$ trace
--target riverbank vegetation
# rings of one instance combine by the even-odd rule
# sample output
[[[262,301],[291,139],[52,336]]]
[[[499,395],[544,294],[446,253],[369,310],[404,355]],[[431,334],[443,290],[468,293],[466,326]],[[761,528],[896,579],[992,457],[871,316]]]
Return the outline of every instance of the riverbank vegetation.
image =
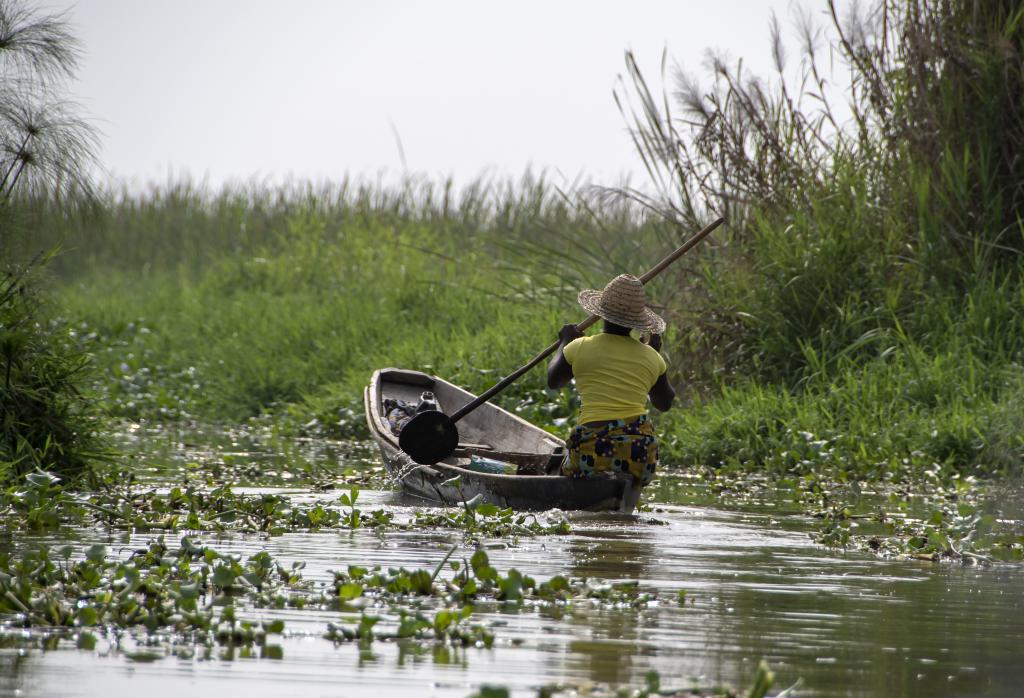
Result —
[[[19,241],[32,239],[31,229],[22,226],[22,200],[29,196],[49,197],[69,210],[90,200],[92,188],[89,176],[97,142],[95,130],[76,114],[75,106],[66,101],[67,82],[74,76],[80,47],[61,16],[39,14],[17,2],[0,2],[0,483],[17,481],[33,471],[46,470],[73,477],[86,472],[89,462],[104,457],[97,405],[81,393],[89,370],[89,359],[66,326],[48,313],[46,300],[40,292],[39,274],[58,247],[30,245],[31,252],[19,256],[14,250]]]
[[[563,192],[542,177],[467,186],[412,178],[390,187],[355,182],[234,185],[215,192],[188,182],[97,194],[86,207],[28,188],[10,203],[22,233],[4,238],[13,260],[61,245],[64,251],[49,264],[55,309],[39,326],[64,326],[66,339],[91,356],[97,377],[89,383],[107,417],[132,422],[254,424],[282,433],[348,439],[365,437],[360,394],[371,370],[386,364],[424,369],[480,392],[538,350],[563,322],[581,317],[572,299],[580,287],[599,287],[621,270],[639,273],[715,213],[728,215],[729,225],[652,285],[652,295],[671,324],[665,347],[683,405],[659,419],[665,470],[697,467],[711,479],[764,473],[815,493],[816,512],[838,529],[822,541],[849,545],[841,526],[855,516],[864,482],[897,490],[972,487],[979,478],[1014,482],[1024,455],[1024,304],[1019,147],[1024,135],[1015,100],[1021,89],[1022,12],[1012,3],[969,4],[913,1],[882,4],[825,28],[803,22],[795,65],[788,65],[782,33],[773,25],[776,80],[757,79],[722,61],[714,61],[710,87],[683,75],[659,97],[630,55],[619,100],[654,186],[631,189],[582,188]],[[573,416],[571,397],[545,392],[540,374],[528,375],[498,401],[558,433]],[[849,122],[842,122],[819,58],[832,50],[850,74]],[[929,554],[949,553],[953,546],[918,529],[903,536]],[[1020,540],[1003,542],[999,557],[1020,557]],[[964,515],[1000,518],[1000,510],[980,507]],[[88,448],[65,449],[83,460]]]

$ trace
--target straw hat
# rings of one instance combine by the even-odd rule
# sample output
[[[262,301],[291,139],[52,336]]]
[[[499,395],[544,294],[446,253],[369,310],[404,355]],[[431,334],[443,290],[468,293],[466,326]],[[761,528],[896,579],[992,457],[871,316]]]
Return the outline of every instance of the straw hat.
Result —
[[[582,290],[578,296],[578,302],[584,309],[615,324],[643,331],[659,334],[665,330],[665,321],[659,316],[646,307],[646,299],[642,282],[637,277],[627,274],[622,274],[610,281],[602,291],[592,290]]]

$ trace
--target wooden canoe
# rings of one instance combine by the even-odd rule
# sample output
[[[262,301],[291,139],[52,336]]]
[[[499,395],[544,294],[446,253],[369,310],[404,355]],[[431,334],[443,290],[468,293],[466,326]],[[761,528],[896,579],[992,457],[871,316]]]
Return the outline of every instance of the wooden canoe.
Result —
[[[451,457],[433,465],[418,465],[402,451],[384,413],[384,398],[397,398],[415,406],[423,390],[433,391],[442,411],[450,414],[474,398],[473,394],[437,377],[417,371],[386,367],[374,372],[364,394],[365,411],[370,432],[380,448],[387,471],[405,493],[434,504],[459,505],[472,500],[520,510],[615,510],[631,512],[636,499],[631,494],[630,479],[617,476],[576,479],[558,475],[497,474],[468,469],[473,455],[543,472],[556,472],[565,452],[564,441],[491,403],[485,403],[458,422],[460,444]]]

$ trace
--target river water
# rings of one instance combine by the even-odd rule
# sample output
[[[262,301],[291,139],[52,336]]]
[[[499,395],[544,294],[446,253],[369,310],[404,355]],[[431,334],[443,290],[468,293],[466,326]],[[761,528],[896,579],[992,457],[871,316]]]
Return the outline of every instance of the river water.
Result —
[[[552,683],[641,687],[648,671],[657,670],[662,687],[748,686],[763,658],[777,674],[774,692],[793,686],[793,696],[1019,696],[1024,690],[1024,566],[975,567],[887,559],[821,547],[811,540],[812,521],[802,515],[765,511],[732,511],[687,501],[666,477],[651,508],[635,518],[609,514],[569,514],[571,534],[486,542],[492,565],[503,571],[512,566],[540,581],[560,575],[612,582],[633,581],[658,594],[659,602],[640,609],[576,605],[562,613],[494,605],[478,608],[472,620],[492,627],[496,638],[493,649],[425,647],[415,651],[381,640],[363,649],[351,643],[337,645],[323,638],[328,623],[341,621],[340,613],[315,609],[248,609],[244,617],[285,620],[281,658],[180,658],[172,655],[145,662],[135,661],[104,638],[94,650],[78,650],[70,640],[51,652],[8,644],[0,652],[0,695],[29,697],[296,696],[468,696],[484,684],[507,686],[513,696],[535,696],[540,685]],[[237,534],[204,535],[199,539],[219,551],[247,555],[264,549],[285,564],[303,560],[305,578],[327,583],[348,564],[433,568],[457,542],[456,558],[473,554],[458,531],[417,530],[384,533],[333,530],[268,536]],[[142,547],[154,535],[77,531],[71,536],[77,546],[101,542],[114,551]],[[410,506],[383,488],[360,493],[361,509],[386,508],[401,515]],[[314,496],[306,489],[277,489],[298,499]]]

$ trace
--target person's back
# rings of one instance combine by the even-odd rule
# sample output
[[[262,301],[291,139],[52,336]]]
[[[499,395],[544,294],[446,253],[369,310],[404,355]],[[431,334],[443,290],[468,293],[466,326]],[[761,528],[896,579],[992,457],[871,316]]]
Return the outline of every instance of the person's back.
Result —
[[[666,369],[666,364],[658,351],[628,335],[605,332],[597,335],[575,339],[563,348],[563,354],[571,366],[582,404],[578,421],[583,424],[591,422],[633,418],[645,413],[649,392]]]

